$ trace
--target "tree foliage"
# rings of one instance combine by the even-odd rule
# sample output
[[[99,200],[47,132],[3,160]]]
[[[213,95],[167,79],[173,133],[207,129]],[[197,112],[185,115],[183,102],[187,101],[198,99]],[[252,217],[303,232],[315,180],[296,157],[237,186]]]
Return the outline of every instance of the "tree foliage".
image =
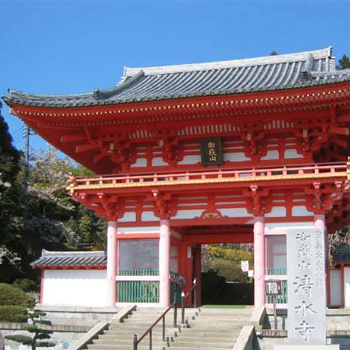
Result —
[[[33,334],[33,336],[17,335],[13,335],[5,336],[5,339],[14,341],[31,347],[32,350],[36,350],[37,347],[52,347],[56,345],[55,343],[44,340],[50,339],[53,331],[44,328],[43,326],[47,325],[51,325],[50,321],[42,319],[43,316],[46,316],[46,313],[38,310],[32,310],[28,311],[26,316],[31,320],[30,324],[24,328],[28,332]]]
[[[338,60],[339,64],[338,68],[341,69],[350,69],[350,61],[349,56],[348,56],[344,54],[341,59]]]
[[[31,268],[30,263],[39,257],[42,249],[53,250],[104,249],[105,239],[106,222],[97,216],[95,212],[89,211],[82,205],[73,201],[66,190],[67,182],[67,177],[70,173],[76,175],[90,175],[90,171],[77,165],[67,158],[62,157],[53,147],[46,152],[30,152],[28,187],[28,201],[25,200],[24,173],[25,164],[23,154],[15,149],[12,144],[12,139],[8,131],[8,127],[0,113],[0,254],[0,282],[10,283],[17,279],[29,278],[38,281],[40,272]],[[23,219],[27,211],[26,220]],[[26,203],[28,204],[26,212]]]
[[[215,272],[219,275],[225,277],[227,281],[236,282],[247,282],[249,279],[246,273],[241,270],[241,261],[248,260],[251,267],[252,266],[253,260],[253,253],[247,249],[242,249],[242,247],[238,247],[235,245],[231,245],[218,244],[214,245],[209,245],[202,250],[204,270],[210,272]]]

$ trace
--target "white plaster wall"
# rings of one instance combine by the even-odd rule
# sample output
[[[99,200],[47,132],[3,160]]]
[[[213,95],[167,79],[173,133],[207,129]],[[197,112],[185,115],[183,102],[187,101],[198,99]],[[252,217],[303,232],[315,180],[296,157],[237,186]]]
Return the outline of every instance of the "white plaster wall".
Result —
[[[337,270],[330,270],[330,300],[331,306],[338,306],[342,304],[341,279],[341,270],[339,269]]]
[[[196,164],[201,162],[201,156],[199,155],[188,155],[184,156],[183,160],[177,163],[179,165],[183,165]]]
[[[145,158],[137,158],[137,159],[135,163],[130,165],[131,168],[140,167],[146,167],[147,165],[147,159]]]
[[[299,154],[295,149],[287,149],[289,150],[285,150],[284,154],[284,158],[287,159],[297,159],[304,158],[303,155]]]
[[[107,294],[107,287],[106,270],[45,270],[43,292],[43,305],[60,305],[83,306],[107,306],[107,302],[106,298]]]
[[[308,211],[306,207],[304,206],[293,206],[292,209],[292,216],[302,216],[300,217],[307,216],[314,216],[314,214],[312,212]]]
[[[344,270],[344,295],[345,307],[348,308],[350,307],[350,267],[345,267]]]
[[[269,150],[265,156],[261,157],[261,160],[275,160],[279,159],[279,152],[276,150]]]
[[[239,152],[235,153],[224,153],[223,156],[224,161],[238,162],[245,161],[249,161],[252,159],[247,157],[246,157],[244,153],[242,152]]]
[[[118,234],[125,234],[144,233],[152,233],[159,232],[160,228],[160,226],[148,226],[150,227],[144,226],[146,227],[118,227],[117,232],[118,230]]]
[[[118,219],[118,222],[135,222],[136,220],[136,213],[134,212],[126,212],[122,218]]]
[[[252,217],[252,215],[247,212],[246,208],[228,208],[226,209],[220,209],[221,214],[224,216],[231,217],[231,218],[240,217]]]
[[[200,217],[204,210],[178,210],[177,214],[171,219],[191,219],[195,218]]]
[[[167,166],[169,165],[166,161],[165,163],[161,157],[156,157],[152,159],[152,166]]]
[[[314,227],[314,223],[312,222],[292,222],[290,223],[266,223],[265,228],[266,231],[270,231],[277,230],[277,231],[289,229],[302,228],[312,228]]]
[[[141,221],[159,221],[159,218],[155,216],[153,211],[144,211],[143,213],[142,211],[141,217]]]
[[[283,206],[276,206],[272,208],[271,212],[266,214],[265,217],[286,217],[286,208]]]

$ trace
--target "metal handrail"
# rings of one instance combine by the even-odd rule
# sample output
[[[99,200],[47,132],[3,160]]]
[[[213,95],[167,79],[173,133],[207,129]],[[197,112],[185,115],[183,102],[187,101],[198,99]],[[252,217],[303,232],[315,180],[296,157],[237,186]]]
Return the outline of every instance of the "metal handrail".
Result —
[[[137,350],[138,348],[138,344],[145,338],[148,333],[149,335],[149,350],[152,350],[152,331],[154,327],[158,324],[161,319],[162,321],[162,338],[164,342],[165,340],[165,318],[166,314],[170,311],[171,308],[174,308],[174,315],[173,324],[175,329],[177,326],[177,295],[175,292],[174,296],[174,300],[173,302],[158,318],[143,334],[139,339],[137,335],[138,334],[134,334],[133,343],[133,350]]]
[[[194,292],[193,304],[196,309],[197,305],[196,287],[197,287],[196,279],[194,279],[193,284],[193,286],[190,291],[185,294],[186,293],[182,292],[181,297],[181,323],[184,324],[185,324],[185,300]]]

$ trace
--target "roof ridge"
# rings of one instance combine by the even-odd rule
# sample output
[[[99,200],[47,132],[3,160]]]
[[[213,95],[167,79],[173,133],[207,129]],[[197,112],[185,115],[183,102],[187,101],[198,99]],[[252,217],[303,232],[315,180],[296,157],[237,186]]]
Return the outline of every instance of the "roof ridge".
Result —
[[[172,65],[148,67],[133,68],[125,67],[124,70],[124,74],[123,78],[134,76],[141,71],[143,71],[145,75],[151,75],[193,71],[198,71],[212,69],[232,68],[249,66],[254,65],[260,65],[295,61],[306,60],[311,54],[315,60],[316,59],[331,57],[332,53],[332,45],[324,49],[277,55],[273,55],[249,58],[213,62]]]
[[[104,251],[50,251],[43,249],[42,252],[42,256],[57,255],[96,255],[101,254],[106,252]]]
[[[129,87],[133,84],[137,82],[140,78],[142,78],[144,74],[143,70],[140,70],[139,72],[131,77],[127,80],[125,79],[114,87],[106,90],[96,89],[93,94],[93,96],[96,100],[105,99],[109,98],[116,94],[121,92],[125,89]]]
[[[311,75],[316,77],[319,76],[330,76],[345,75],[349,75],[350,73],[350,68],[346,69],[344,69],[331,71],[327,72],[311,72]]]

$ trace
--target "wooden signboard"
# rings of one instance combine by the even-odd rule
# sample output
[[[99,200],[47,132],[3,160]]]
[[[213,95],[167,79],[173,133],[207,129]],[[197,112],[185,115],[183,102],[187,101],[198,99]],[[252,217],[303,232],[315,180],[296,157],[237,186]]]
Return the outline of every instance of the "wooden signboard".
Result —
[[[223,164],[223,158],[221,142],[221,138],[219,137],[216,137],[212,138],[206,138],[200,139],[201,151],[201,159],[202,165],[207,166],[213,165],[220,166]]]
[[[266,281],[265,283],[266,291],[266,295],[269,296],[281,296],[282,294],[282,285],[281,281]]]

